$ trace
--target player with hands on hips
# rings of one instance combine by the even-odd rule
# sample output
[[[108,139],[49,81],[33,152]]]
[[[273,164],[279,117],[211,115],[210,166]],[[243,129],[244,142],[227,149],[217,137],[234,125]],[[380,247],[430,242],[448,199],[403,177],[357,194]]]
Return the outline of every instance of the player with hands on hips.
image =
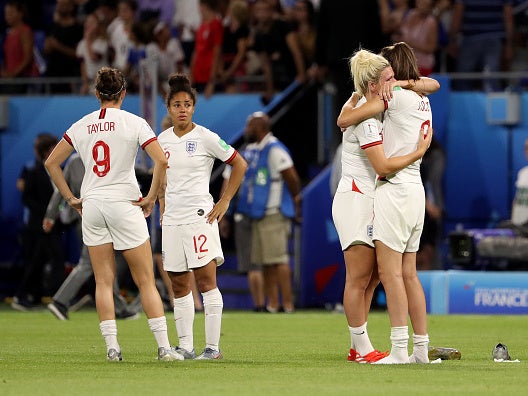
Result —
[[[159,135],[158,140],[168,160],[167,173],[159,194],[161,220],[162,224],[162,247],[163,267],[170,277],[174,294],[174,315],[179,344],[175,350],[187,359],[214,360],[221,359],[222,355],[219,346],[223,306],[223,299],[216,282],[216,268],[224,262],[219,232],[218,221],[222,219],[243,178],[247,165],[243,157],[232,147],[226,143],[215,133],[202,126],[195,124],[192,119],[198,95],[185,74],[174,74],[169,77],[169,92],[166,99],[166,105],[173,125]],[[195,313],[193,296],[191,290],[192,272],[202,296],[205,316],[205,348],[198,357],[194,350],[193,326]],[[215,158],[231,165],[233,169],[226,187],[219,200],[215,204],[209,190],[211,173]]]
[[[158,345],[158,359],[164,361],[183,360],[181,356],[170,348],[162,301],[155,284],[149,233],[145,219],[150,213],[166,171],[167,161],[153,131],[145,120],[121,109],[126,93],[126,80],[118,69],[103,67],[98,71],[95,83],[95,94],[100,103],[100,109],[87,114],[69,128],[45,163],[50,176],[67,203],[82,214],[82,226],[83,242],[88,248],[96,280],[96,306],[100,323],[99,327],[107,347],[107,361],[122,361],[121,349],[117,339],[113,292],[113,288],[116,272],[114,249],[122,251],[140,293],[143,309],[148,319],[148,323]],[[75,197],[65,179],[61,165],[75,149],[80,155],[86,171],[83,178],[80,197]],[[134,167],[139,146],[145,150],[154,162],[152,184],[146,197],[142,197],[136,177]]]

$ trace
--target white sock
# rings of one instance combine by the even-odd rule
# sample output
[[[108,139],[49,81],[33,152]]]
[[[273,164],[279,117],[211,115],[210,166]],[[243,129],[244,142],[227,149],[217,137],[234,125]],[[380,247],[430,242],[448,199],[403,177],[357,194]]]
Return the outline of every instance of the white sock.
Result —
[[[165,315],[161,317],[148,319],[148,323],[151,330],[154,336],[159,347],[163,347],[170,350],[170,343],[168,337],[166,320]]]
[[[366,355],[374,350],[374,348],[371,343],[367,331],[367,321],[364,324],[358,327],[350,327],[349,325],[349,330],[351,338],[351,348],[355,349],[362,357]]]
[[[104,320],[106,321],[101,321],[99,325],[101,333],[104,339],[106,344],[107,350],[114,349],[120,352],[120,347],[117,340],[117,329],[116,320]]]
[[[413,356],[416,363],[429,363],[428,352],[429,339],[428,334],[424,335],[419,335],[413,334]]]
[[[191,291],[188,295],[180,298],[174,298],[174,317],[176,329],[179,341],[179,345],[178,346],[190,352],[194,349],[193,332],[193,327],[195,315],[194,301],[192,293]]]
[[[390,338],[391,340],[392,346],[390,354],[386,357],[372,364],[402,364],[409,363],[408,348],[408,326],[401,326],[399,327],[391,327],[391,334]]]
[[[404,360],[408,359],[408,341],[409,337],[408,332],[408,326],[402,326],[398,327],[391,327],[391,335],[390,337],[392,346],[390,354],[394,356],[395,358],[399,359],[400,357]]]
[[[221,326],[223,306],[223,301],[222,296],[218,288],[215,288],[207,292],[202,293],[203,299],[205,318],[205,328],[206,348],[210,348],[219,351],[219,345]]]

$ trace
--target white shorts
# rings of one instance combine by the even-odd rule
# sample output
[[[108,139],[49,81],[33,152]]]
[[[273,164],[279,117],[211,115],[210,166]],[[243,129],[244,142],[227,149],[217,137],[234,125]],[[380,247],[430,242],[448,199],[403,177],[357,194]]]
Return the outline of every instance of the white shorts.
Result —
[[[125,250],[134,248],[139,246],[149,239],[149,234],[147,224],[141,207],[133,205],[131,201],[111,201],[95,199],[85,199],[82,205],[82,227],[83,241],[86,246],[96,246],[108,243],[113,243],[114,250]]]
[[[390,248],[401,253],[418,251],[421,234],[423,229],[425,209],[425,195],[423,185],[410,183],[400,184],[392,184],[388,182],[378,182],[374,202],[374,231],[373,240],[378,240],[382,242]]]
[[[162,255],[163,267],[165,271],[176,272],[186,272],[195,268],[203,267],[215,259],[218,266],[224,262],[224,258],[221,245],[217,220],[212,224],[207,224],[204,218],[203,222],[174,226],[162,225]]]
[[[374,199],[363,194],[351,191],[339,192],[335,194],[332,206],[332,215],[335,226],[337,230],[342,250],[346,250],[350,245],[365,244],[374,248],[372,239],[374,208]]]

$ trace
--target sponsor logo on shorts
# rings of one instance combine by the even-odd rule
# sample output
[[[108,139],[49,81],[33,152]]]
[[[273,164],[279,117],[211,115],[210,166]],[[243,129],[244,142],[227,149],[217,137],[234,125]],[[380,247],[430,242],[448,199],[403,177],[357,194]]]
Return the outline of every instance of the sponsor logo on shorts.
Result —
[[[203,216],[204,214],[204,210],[202,209],[198,209],[197,213],[199,216]]]
[[[374,237],[373,236],[373,225],[368,225],[367,228],[367,236],[370,238]]]

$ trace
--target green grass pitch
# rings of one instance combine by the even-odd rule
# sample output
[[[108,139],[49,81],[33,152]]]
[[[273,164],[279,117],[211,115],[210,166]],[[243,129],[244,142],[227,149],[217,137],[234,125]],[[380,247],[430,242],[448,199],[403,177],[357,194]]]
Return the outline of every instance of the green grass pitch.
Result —
[[[3,303],[0,307],[0,395],[56,395],[93,396],[105,394],[132,395],[304,395],[442,395],[451,394],[476,395],[523,395],[528,386],[528,316],[459,315],[428,317],[431,345],[456,347],[462,352],[462,360],[432,365],[378,366],[346,362],[349,345],[349,335],[344,315],[323,311],[301,310],[293,314],[267,314],[238,311],[224,311],[221,342],[224,359],[220,361],[157,362],[156,345],[143,313],[138,321],[118,321],[118,334],[124,361],[111,363],[105,360],[105,345],[99,331],[96,310],[86,309],[70,314],[70,321],[60,322],[47,311],[18,313]],[[368,328],[371,339],[378,349],[388,350],[390,326],[386,312],[375,312],[370,315]],[[499,342],[506,344],[513,359],[519,359],[521,363],[495,363],[491,358],[492,349]],[[195,322],[195,347],[197,351],[204,347],[204,314],[197,314]],[[172,315],[168,313],[169,338],[173,344],[177,341]]]

